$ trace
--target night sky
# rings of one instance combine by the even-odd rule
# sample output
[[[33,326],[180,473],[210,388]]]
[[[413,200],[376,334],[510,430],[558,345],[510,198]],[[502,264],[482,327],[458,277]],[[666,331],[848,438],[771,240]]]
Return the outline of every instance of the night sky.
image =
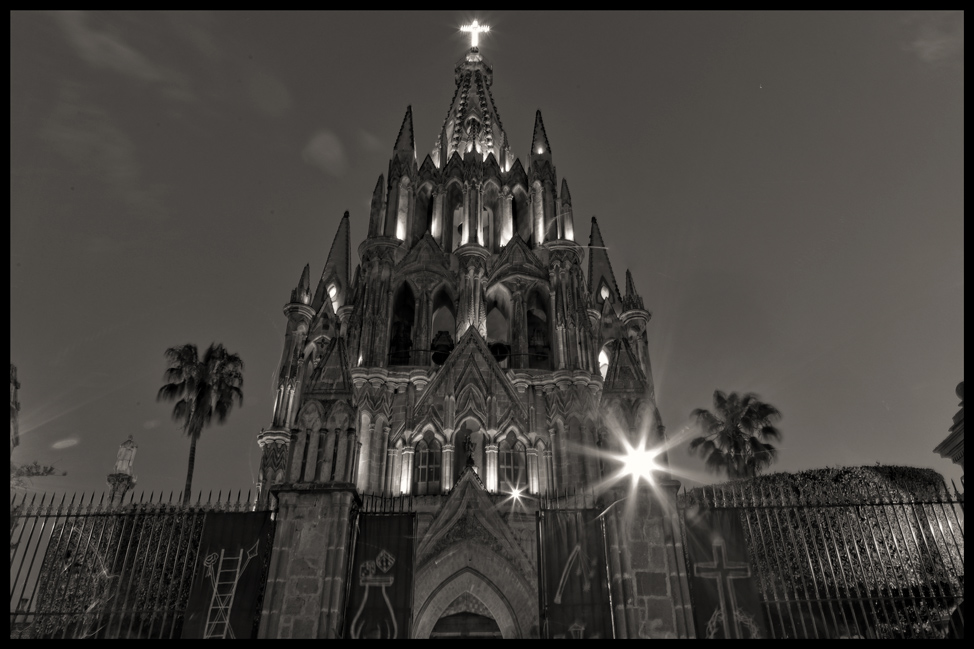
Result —
[[[493,95],[514,154],[526,163],[536,109],[541,110],[558,176],[569,180],[578,241],[588,244],[591,215],[597,216],[618,283],[629,267],[651,317],[649,340],[659,410],[671,436],[686,429],[693,408],[710,407],[713,390],[755,392],[784,413],[778,471],[882,462],[929,467],[957,480],[961,469],[934,453],[959,406],[954,386],[963,379],[964,19],[962,13],[109,13],[11,13],[11,357],[21,379],[21,442],[12,459],[53,464],[68,475],[34,480],[32,490],[103,490],[120,443],[132,434],[139,448],[135,463],[139,491],[178,491],[183,486],[189,442],[170,418],[171,404],[156,403],[168,346],[220,342],[245,360],[244,403],[225,424],[205,430],[198,446],[195,489],[253,489],[259,458],[256,434],[271,423],[273,388],[287,323],[281,311],[307,262],[316,282],[343,212],[350,211],[353,252],[365,237],[372,188],[387,165],[408,104],[413,108],[418,163],[431,151],[454,94],[454,66],[470,45],[458,28],[476,18],[491,27],[480,48],[494,68]],[[683,448],[671,451],[671,463],[685,484],[715,481]]]

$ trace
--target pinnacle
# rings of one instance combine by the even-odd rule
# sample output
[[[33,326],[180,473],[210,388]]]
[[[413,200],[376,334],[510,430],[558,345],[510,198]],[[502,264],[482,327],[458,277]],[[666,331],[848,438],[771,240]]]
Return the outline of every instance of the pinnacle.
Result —
[[[408,105],[394,148],[394,152],[414,152],[413,120],[412,119],[411,105]]]
[[[306,264],[304,268],[298,284],[291,294],[291,303],[302,302],[307,304],[310,292],[310,264]]]
[[[544,127],[540,109],[536,111],[536,118],[531,148],[531,156],[546,156],[550,157],[550,148]]]

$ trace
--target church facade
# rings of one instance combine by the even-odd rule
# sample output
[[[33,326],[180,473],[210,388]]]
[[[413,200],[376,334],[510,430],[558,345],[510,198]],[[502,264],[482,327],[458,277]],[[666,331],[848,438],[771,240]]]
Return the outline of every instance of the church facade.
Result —
[[[607,484],[621,463],[612,456],[640,443],[654,448],[665,440],[656,406],[646,333],[650,318],[627,270],[624,291],[617,283],[594,216],[586,245],[580,240],[567,181],[558,177],[540,111],[536,114],[531,149],[522,163],[512,152],[491,93],[493,69],[475,46],[455,65],[455,92],[433,150],[417,158],[411,109],[407,107],[386,174],[379,176],[372,197],[367,238],[358,247],[359,262],[353,272],[348,212],[342,218],[318,283],[312,284],[308,265],[284,308],[287,326],[271,426],[260,432],[259,500],[277,502],[277,528],[260,623],[261,637],[465,637],[660,637],[685,635],[689,606],[673,500],[677,484],[667,479],[665,454],[659,455],[655,489],[642,488],[633,506],[609,506],[630,496],[629,483]],[[605,586],[606,621],[586,627],[584,614],[567,627],[552,627],[555,591],[544,562],[561,560],[550,546],[559,536],[549,511],[586,511],[600,549],[591,558]],[[390,508],[408,501],[409,517],[396,534],[410,543],[362,555],[370,531],[391,523]],[[394,580],[404,590],[384,626],[366,623],[365,595],[392,592]]]

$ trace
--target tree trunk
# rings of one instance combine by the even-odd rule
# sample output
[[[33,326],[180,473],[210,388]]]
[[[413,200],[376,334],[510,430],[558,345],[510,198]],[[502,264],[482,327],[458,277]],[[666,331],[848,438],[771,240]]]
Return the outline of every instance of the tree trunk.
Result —
[[[190,435],[191,442],[190,446],[187,475],[184,490],[183,503],[184,507],[190,505],[192,481],[194,471],[196,447],[198,435]]]

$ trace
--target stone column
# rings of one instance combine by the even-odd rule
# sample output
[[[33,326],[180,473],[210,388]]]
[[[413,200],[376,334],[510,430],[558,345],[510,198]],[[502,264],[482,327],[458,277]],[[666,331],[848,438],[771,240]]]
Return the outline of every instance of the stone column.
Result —
[[[559,444],[557,428],[553,426],[548,428],[551,449],[549,452],[551,459],[549,485],[552,490],[556,489],[560,482],[559,477],[558,465],[560,453],[558,449]]]
[[[531,197],[532,215],[534,226],[534,239],[532,248],[537,248],[541,246],[547,238],[544,230],[543,197],[542,195],[543,191],[539,186],[533,186],[531,190]]]
[[[486,463],[484,481],[485,486],[489,492],[498,492],[498,444],[485,444],[486,458]],[[490,431],[491,436],[494,431]]]
[[[355,484],[359,453],[361,445],[355,434],[355,427],[351,427],[346,430],[346,448],[347,460],[345,466],[345,471],[341,479],[341,481]]]
[[[454,446],[451,442],[442,445],[442,479],[441,483],[443,492],[445,493],[452,489],[454,476]],[[452,431],[446,434],[448,439],[452,436]]]
[[[401,494],[401,479],[402,457],[402,453],[400,449],[391,449],[391,455],[389,485],[389,496],[396,496]]]
[[[442,213],[444,208],[442,208],[443,202],[442,192],[439,187],[434,187],[431,192],[430,199],[433,203],[432,212],[432,221],[430,225],[430,231],[431,235],[438,244],[443,247],[442,235],[443,229]]]
[[[548,291],[549,301],[549,335],[550,345],[549,356],[551,357],[552,369],[564,369],[565,363],[563,343],[561,334],[563,327],[558,324],[558,319],[556,315],[555,280],[553,272],[551,275],[551,286]]]
[[[402,466],[400,488],[400,493],[407,495],[411,493],[411,486],[413,471],[413,460],[415,449],[411,446],[403,447],[402,456]]]
[[[383,425],[381,441],[381,446],[379,450],[379,457],[381,466],[378,477],[379,494],[387,495],[387,470],[390,465],[389,458],[388,440],[391,429],[389,425]]]
[[[386,461],[384,467],[384,474],[383,479],[382,494],[389,496],[394,495],[394,488],[395,482],[393,476],[394,467],[396,462],[397,451],[393,448],[387,448],[386,455]]]
[[[546,494],[553,491],[554,485],[554,469],[553,454],[551,450],[545,450],[542,455],[543,467],[541,474],[543,481],[541,493],[545,493]]]
[[[512,207],[513,196],[509,190],[505,188],[502,198],[502,227],[499,241],[503,240],[505,244],[510,241],[513,236],[514,229]]]
[[[323,429],[324,440],[323,441],[324,446],[322,454],[322,460],[316,468],[317,473],[317,477],[316,481],[322,483],[331,481],[333,473],[334,465],[333,459],[335,446],[337,443],[337,432],[333,431],[330,434],[327,429]]]
[[[533,494],[540,494],[540,477],[538,459],[539,461],[537,448],[527,448],[526,453],[529,491]]]
[[[431,326],[432,322],[431,307],[431,296],[429,290],[424,288],[421,292],[416,317],[416,332],[414,345],[412,355],[412,363],[416,365],[427,366],[430,364]]]

